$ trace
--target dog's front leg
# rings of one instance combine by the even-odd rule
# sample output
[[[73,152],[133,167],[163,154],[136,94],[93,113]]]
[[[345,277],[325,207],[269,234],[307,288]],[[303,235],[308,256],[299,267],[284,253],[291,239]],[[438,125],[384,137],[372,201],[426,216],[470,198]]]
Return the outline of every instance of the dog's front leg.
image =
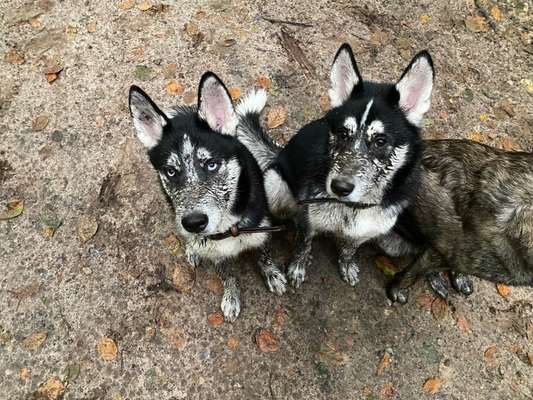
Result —
[[[289,265],[287,275],[292,286],[298,289],[305,280],[306,269],[312,261],[312,248],[313,232],[308,221],[307,207],[305,205],[298,213],[296,217],[296,250]]]
[[[350,285],[355,286],[359,280],[359,267],[356,256],[357,251],[360,245],[360,243],[352,239],[344,238],[339,238],[338,242],[339,260],[338,258],[339,271],[342,279]]]
[[[262,276],[264,277],[265,283],[268,289],[273,293],[279,295],[283,295],[286,290],[287,280],[285,276],[281,270],[274,263],[271,256],[271,244],[269,239],[261,251],[261,255],[259,260],[259,264]]]
[[[241,309],[240,292],[239,284],[237,279],[231,272],[231,268],[232,266],[230,260],[226,260],[215,263],[215,269],[222,280],[223,281],[224,289],[221,305],[221,309],[225,320],[229,322],[234,322],[240,313]]]

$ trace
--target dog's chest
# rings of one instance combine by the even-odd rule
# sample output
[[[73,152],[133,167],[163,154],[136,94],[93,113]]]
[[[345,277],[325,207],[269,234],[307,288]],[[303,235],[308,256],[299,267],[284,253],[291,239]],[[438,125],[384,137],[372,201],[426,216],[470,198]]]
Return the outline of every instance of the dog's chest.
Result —
[[[309,206],[309,222],[313,230],[319,232],[331,233],[337,235],[365,241],[388,232],[396,223],[397,213],[393,213],[380,207],[373,207],[368,209],[356,210],[340,204],[318,204]]]
[[[217,241],[213,240],[193,239],[187,242],[188,250],[199,257],[214,261],[236,257],[241,253],[248,250],[260,247],[265,243],[268,238],[268,235],[264,233],[257,233],[253,234],[243,234],[237,237],[231,237]]]

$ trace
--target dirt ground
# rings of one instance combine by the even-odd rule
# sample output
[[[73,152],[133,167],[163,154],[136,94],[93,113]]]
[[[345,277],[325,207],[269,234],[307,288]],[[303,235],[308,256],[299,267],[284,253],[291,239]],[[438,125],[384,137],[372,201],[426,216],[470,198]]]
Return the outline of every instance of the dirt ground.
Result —
[[[197,270],[193,290],[181,294],[168,285],[175,267],[172,214],[141,146],[135,139],[126,103],[129,85],[138,84],[164,107],[192,101],[200,75],[209,68],[244,93],[263,74],[271,80],[269,104],[287,108],[288,121],[271,132],[279,139],[290,137],[300,125],[322,114],[319,98],[327,93],[328,70],[336,49],[345,41],[352,45],[363,76],[377,80],[396,79],[418,49],[429,48],[436,65],[436,85],[424,135],[429,138],[467,137],[501,147],[533,151],[533,60],[531,4],[520,0],[473,1],[242,1],[220,0],[164,2],[81,0],[0,1],[0,203],[20,198],[25,206],[21,216],[0,222],[0,399],[9,399],[269,399],[533,399],[533,291],[517,287],[503,297],[492,284],[475,280],[476,291],[469,299],[453,294],[446,307],[438,307],[424,281],[413,287],[408,305],[391,307],[384,294],[385,275],[375,267],[376,249],[368,248],[360,285],[351,289],[337,275],[331,243],[324,239],[315,245],[315,263],[304,286],[278,298],[266,290],[250,256],[242,260],[243,311],[236,323],[213,326],[206,316],[218,311],[220,295],[211,271]],[[298,41],[309,62],[307,68],[291,57],[278,38],[282,27]],[[260,328],[268,329],[278,340],[278,350],[267,354],[259,349],[254,338]],[[99,231],[84,243],[77,228],[86,221],[97,222]],[[268,21],[263,17],[309,23],[309,27]],[[288,251],[279,240],[277,255],[285,263]],[[84,236],[91,237],[90,223]]]

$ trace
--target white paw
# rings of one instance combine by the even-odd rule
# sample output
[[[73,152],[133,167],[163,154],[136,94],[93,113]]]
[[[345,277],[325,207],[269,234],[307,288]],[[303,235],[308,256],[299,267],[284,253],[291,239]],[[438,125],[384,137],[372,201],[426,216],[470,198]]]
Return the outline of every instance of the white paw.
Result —
[[[287,275],[289,279],[290,283],[293,287],[298,288],[301,286],[305,279],[306,269],[297,263],[292,263],[289,268]]]
[[[221,309],[223,313],[225,321],[232,323],[236,320],[239,315],[241,310],[241,306],[239,296],[239,294],[232,291],[227,291],[227,289],[224,293],[221,304]]]
[[[352,262],[347,263],[341,262],[340,265],[340,271],[342,279],[350,285],[355,286],[359,281],[359,268],[357,264]]]
[[[265,282],[268,289],[273,293],[279,295],[283,295],[286,291],[287,280],[284,274],[280,270],[276,269],[270,269],[265,275]]]

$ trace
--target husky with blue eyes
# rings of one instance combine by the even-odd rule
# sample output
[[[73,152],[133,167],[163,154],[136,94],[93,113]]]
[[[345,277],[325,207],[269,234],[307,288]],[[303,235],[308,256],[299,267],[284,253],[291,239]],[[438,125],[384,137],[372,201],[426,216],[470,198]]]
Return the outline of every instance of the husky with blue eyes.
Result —
[[[235,138],[237,127],[244,122],[248,126],[259,126],[259,115],[266,102],[266,96],[261,97],[259,103],[253,95],[244,99],[236,112],[226,88],[217,76],[209,72],[204,74],[200,82],[197,107],[179,107],[165,114],[139,87],[131,86],[129,97],[129,105],[137,137],[146,148],[150,161],[159,175],[163,188],[174,206],[176,228],[185,245],[186,253],[191,265],[212,264],[224,281],[224,291],[221,307],[226,320],[233,322],[241,311],[240,292],[237,280],[231,271],[236,258],[240,253],[252,249],[261,249],[259,263],[261,272],[270,291],[279,295],[286,291],[286,278],[271,259],[269,242],[270,232],[277,229],[272,227],[262,173],[256,161],[248,149]]]

